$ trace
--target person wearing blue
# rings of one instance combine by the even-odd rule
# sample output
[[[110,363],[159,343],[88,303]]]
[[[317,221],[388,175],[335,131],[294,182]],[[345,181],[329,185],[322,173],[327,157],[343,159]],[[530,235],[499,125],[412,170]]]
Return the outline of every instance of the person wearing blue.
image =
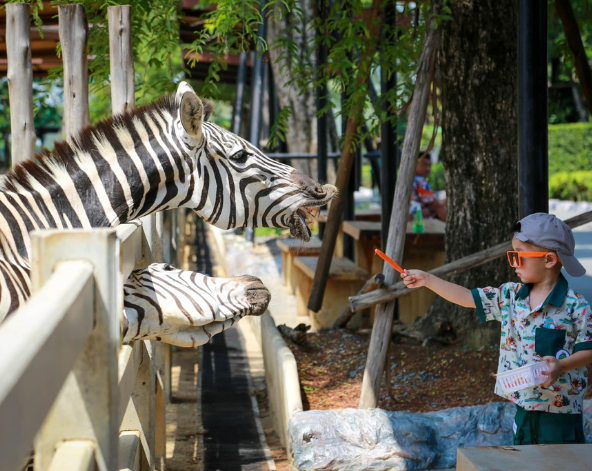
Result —
[[[438,201],[427,180],[431,172],[432,163],[430,153],[420,153],[416,167],[416,174],[414,180],[411,203],[410,212],[414,213],[416,209],[421,208],[424,219],[428,219],[437,218],[446,222],[447,210],[445,205]]]

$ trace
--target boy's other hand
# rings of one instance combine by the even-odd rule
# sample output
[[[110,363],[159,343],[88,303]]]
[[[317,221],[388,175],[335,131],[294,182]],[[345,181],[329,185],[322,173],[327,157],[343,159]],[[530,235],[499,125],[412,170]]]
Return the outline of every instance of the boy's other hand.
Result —
[[[547,376],[547,380],[541,385],[544,387],[549,387],[553,385],[557,381],[559,377],[563,372],[563,370],[559,360],[552,356],[546,356],[542,358],[547,364],[547,370],[542,372],[543,375]]]
[[[417,288],[427,286],[427,281],[430,275],[424,271],[418,270],[404,270],[401,276],[406,287],[411,288]]]

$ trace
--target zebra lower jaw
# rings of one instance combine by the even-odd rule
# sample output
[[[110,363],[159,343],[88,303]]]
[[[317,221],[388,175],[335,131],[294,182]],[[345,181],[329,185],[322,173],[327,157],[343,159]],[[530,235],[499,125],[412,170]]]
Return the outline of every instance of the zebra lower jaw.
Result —
[[[320,212],[320,208],[312,207],[303,207],[294,212],[289,222],[290,233],[292,237],[309,242],[311,235],[311,231],[308,226],[313,223]]]

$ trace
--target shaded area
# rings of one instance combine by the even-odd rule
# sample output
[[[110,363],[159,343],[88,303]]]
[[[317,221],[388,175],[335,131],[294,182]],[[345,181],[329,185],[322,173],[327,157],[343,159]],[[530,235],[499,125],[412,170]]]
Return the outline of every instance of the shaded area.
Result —
[[[212,337],[211,341],[202,347],[201,403],[202,423],[205,433],[203,442],[205,447],[204,454],[205,470],[238,471],[265,470],[269,469],[261,444],[253,411],[248,379],[248,363],[241,333],[237,328],[232,328]],[[196,250],[195,270],[208,275],[213,275],[215,262],[207,242],[207,235],[203,220],[196,220],[195,244]]]
[[[252,408],[247,378],[248,368],[242,342],[242,337],[238,329],[231,328],[213,337],[211,341],[203,347],[202,392],[202,419],[206,434],[204,438],[205,452],[205,469],[226,471],[267,470],[268,466],[260,442]]]

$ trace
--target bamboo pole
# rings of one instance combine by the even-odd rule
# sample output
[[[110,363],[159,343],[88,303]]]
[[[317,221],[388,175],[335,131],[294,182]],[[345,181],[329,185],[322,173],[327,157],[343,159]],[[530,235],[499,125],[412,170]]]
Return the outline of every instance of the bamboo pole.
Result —
[[[131,35],[131,6],[128,5],[108,7],[110,62],[112,110],[113,115],[122,113],[135,106],[134,68]]]
[[[363,103],[359,103],[354,106],[348,119],[345,134],[345,140],[343,146],[336,179],[339,196],[331,202],[329,213],[318,263],[314,278],[308,305],[309,309],[316,312],[321,308],[330,267],[342,216],[351,170],[356,152],[354,144],[358,129],[363,119]],[[377,45],[375,40],[370,48],[360,60],[357,86],[363,86],[368,82],[374,51]],[[380,0],[374,0],[372,8],[366,19],[366,26],[369,32],[369,38],[378,38],[380,24],[376,19],[380,17]]]
[[[59,22],[59,34],[61,43],[64,72],[64,123],[65,131],[68,141],[72,142],[73,137],[77,135],[81,129],[90,123],[88,95],[88,69],[87,52],[88,26],[84,6],[80,4],[58,6]]]
[[[577,75],[580,82],[586,103],[592,116],[592,71],[583,44],[576,17],[571,4],[571,0],[555,0],[555,6],[562,23],[568,45],[574,57],[574,63]]]
[[[437,268],[429,272],[429,273],[442,278],[446,278],[473,268],[491,261],[506,254],[512,247],[511,241],[508,241],[462,258]],[[381,303],[388,302],[407,294],[414,290],[405,287],[402,281],[388,287],[364,294],[350,297],[349,299],[352,312],[356,312],[370,307],[376,304]],[[592,221],[592,211],[587,212],[566,220],[566,224],[572,228],[577,227]]]
[[[425,121],[438,48],[440,29],[436,29],[435,15],[440,9],[440,0],[433,0],[422,52],[419,61],[414,90],[404,142],[398,180],[395,192],[390,221],[386,252],[396,263],[402,263],[410,199],[423,126]],[[372,408],[377,406],[380,384],[392,329],[394,302],[378,305],[373,327],[363,380],[359,408]],[[397,272],[385,263],[383,271],[387,284],[392,284],[396,278]]]
[[[30,7],[28,3],[11,3],[6,5],[6,38],[8,67],[7,72],[11,120],[11,135],[12,139],[11,146],[11,167],[33,157],[35,150],[35,144],[36,138],[33,117],[32,84],[33,77],[31,61],[30,26]]]

